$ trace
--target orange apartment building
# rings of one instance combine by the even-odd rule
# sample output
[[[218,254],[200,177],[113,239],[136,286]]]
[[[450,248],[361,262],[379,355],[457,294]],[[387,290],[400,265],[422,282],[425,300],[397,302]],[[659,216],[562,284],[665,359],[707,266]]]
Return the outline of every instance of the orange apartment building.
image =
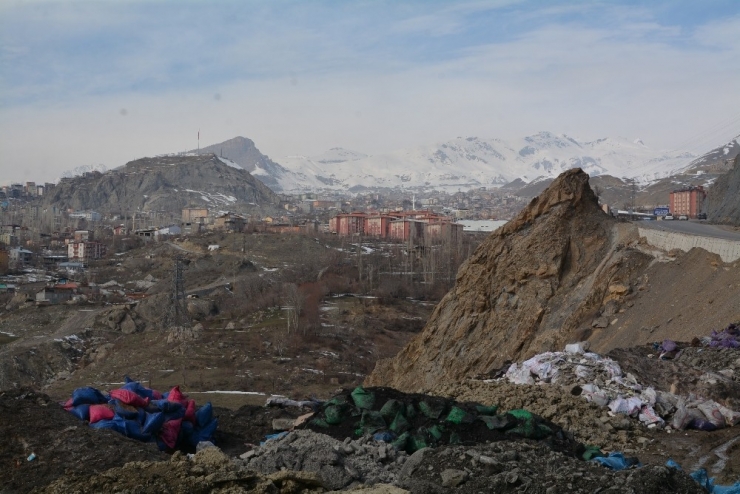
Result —
[[[369,215],[363,212],[343,213],[331,218],[329,222],[329,232],[341,235],[363,235],[405,241],[412,239],[423,240],[428,237],[430,239],[444,236],[456,242],[462,237],[462,226],[451,222],[449,218],[427,210],[420,211],[403,211]]]
[[[691,218],[696,218],[698,213],[702,212],[703,204],[706,194],[702,186],[697,186],[673,191],[670,194],[670,212],[675,216],[685,215]]]

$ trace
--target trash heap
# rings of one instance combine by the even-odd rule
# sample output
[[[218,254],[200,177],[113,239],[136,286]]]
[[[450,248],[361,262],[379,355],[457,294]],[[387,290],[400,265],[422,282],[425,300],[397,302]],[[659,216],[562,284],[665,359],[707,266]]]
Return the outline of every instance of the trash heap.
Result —
[[[193,399],[188,399],[177,386],[165,393],[144,386],[139,382],[126,377],[125,383],[121,388],[112,390],[107,395],[92,387],[75,388],[71,398],[63,405],[65,409],[82,420],[88,421],[90,426],[99,429],[110,429],[137,440],[145,442],[156,442],[161,451],[193,451],[200,441],[211,441],[219,422],[213,415],[212,405],[210,401],[198,409]]]
[[[370,436],[376,441],[388,442],[396,450],[411,454],[423,448],[452,444],[468,444],[519,438],[546,440],[554,449],[573,456],[582,456],[587,449],[558,426],[524,409],[511,410],[506,413],[497,413],[497,407],[458,401],[427,395],[403,393],[390,388],[364,388],[360,386],[351,391],[346,390],[323,403],[306,427],[340,440]]]
[[[740,323],[733,323],[721,331],[712,331],[709,343],[709,346],[716,348],[740,348]]]
[[[709,431],[727,426],[731,427],[740,423],[740,413],[714,401],[693,395],[683,396],[641,385],[632,374],[623,372],[618,362],[588,351],[586,343],[566,345],[565,352],[548,352],[537,355],[521,363],[511,364],[504,377],[514,384],[554,384],[569,387],[572,394],[582,396],[588,401],[609,409],[614,414],[622,414],[637,418],[649,428],[664,428],[680,430],[690,428]],[[662,358],[674,358],[679,351],[675,343],[667,341],[655,348],[661,351]]]

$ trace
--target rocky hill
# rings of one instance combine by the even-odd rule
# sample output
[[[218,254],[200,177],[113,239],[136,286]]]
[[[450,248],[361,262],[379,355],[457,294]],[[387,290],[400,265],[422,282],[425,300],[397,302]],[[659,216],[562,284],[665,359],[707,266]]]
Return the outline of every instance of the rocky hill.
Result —
[[[243,169],[213,154],[189,156],[169,156],[139,159],[128,163],[122,167],[104,173],[92,172],[79,177],[62,179],[58,185],[42,199],[45,206],[54,206],[61,209],[90,210],[109,212],[130,213],[137,210],[169,212],[179,217],[181,208],[189,206],[203,206],[213,210],[248,211],[271,211],[278,202],[277,196],[265,185]]]
[[[706,208],[709,221],[740,226],[740,153],[735,157],[733,168],[725,174],[720,176],[708,191]]]
[[[592,325],[603,326],[602,315],[615,312],[650,259],[647,255],[626,247],[629,225],[622,225],[599,209],[596,197],[589,185],[589,176],[578,168],[563,173],[513,220],[490,235],[459,270],[455,286],[440,302],[424,329],[394,359],[380,360],[365,384],[389,386],[408,391],[429,389],[470,376],[490,373],[509,361],[520,360],[536,353],[562,348],[565,343],[582,340],[590,335]]]
[[[280,183],[288,172],[285,168],[271,160],[269,157],[261,153],[252,140],[239,136],[223,142],[202,148],[199,150],[192,150],[191,153],[196,154],[213,154],[227,159],[249,172],[274,191],[278,191],[282,190]]]

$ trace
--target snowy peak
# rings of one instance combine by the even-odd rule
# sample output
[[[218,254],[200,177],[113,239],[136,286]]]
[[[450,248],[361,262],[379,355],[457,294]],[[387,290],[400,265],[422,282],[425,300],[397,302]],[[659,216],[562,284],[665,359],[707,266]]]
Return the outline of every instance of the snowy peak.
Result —
[[[515,180],[530,182],[536,177],[551,179],[568,169],[580,168],[592,176],[608,174],[617,177],[635,178],[643,182],[659,179],[686,165],[694,156],[684,153],[661,153],[650,149],[640,139],[606,138],[583,142],[567,135],[543,131],[523,138],[507,140],[472,137],[458,137],[449,141],[372,156],[339,148],[332,149],[321,155],[312,157],[292,156],[280,160],[289,173],[284,176],[281,186],[286,191],[303,191],[320,189],[353,190],[397,187],[426,189],[451,190],[493,186],[497,187]]]

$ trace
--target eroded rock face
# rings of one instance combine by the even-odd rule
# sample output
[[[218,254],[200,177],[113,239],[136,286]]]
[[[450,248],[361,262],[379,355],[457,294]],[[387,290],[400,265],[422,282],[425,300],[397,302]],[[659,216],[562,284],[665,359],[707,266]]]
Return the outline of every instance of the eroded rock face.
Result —
[[[366,381],[367,385],[392,387],[410,392],[432,389],[441,384],[491,372],[509,361],[519,360],[544,351],[561,349],[565,343],[584,339],[590,335],[593,320],[601,315],[606,303],[618,305],[650,258],[624,246],[616,220],[602,212],[588,182],[589,176],[578,168],[562,174],[514,219],[489,236],[459,270],[455,286],[438,305],[423,331],[393,359],[380,360]]]

